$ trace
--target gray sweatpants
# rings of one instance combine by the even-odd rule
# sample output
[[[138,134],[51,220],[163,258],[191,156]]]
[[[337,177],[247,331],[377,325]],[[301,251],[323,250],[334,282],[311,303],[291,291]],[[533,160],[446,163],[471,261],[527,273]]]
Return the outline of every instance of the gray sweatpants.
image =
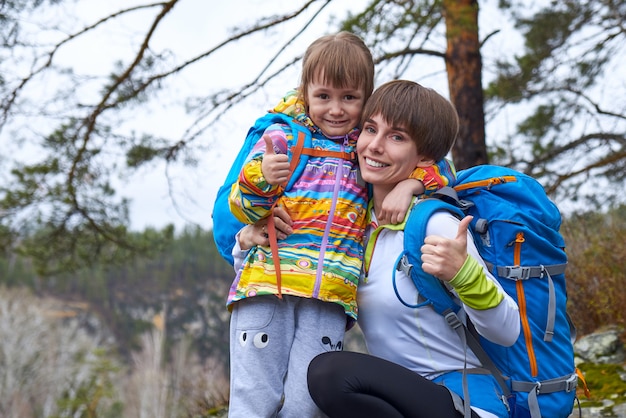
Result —
[[[341,306],[334,303],[292,296],[283,296],[283,301],[272,295],[253,297],[236,302],[233,307],[230,325],[230,389],[229,418],[273,417],[288,418],[303,418],[324,416],[318,409],[309,395],[307,384],[307,369],[310,362],[316,355],[329,351],[342,349],[347,318]]]

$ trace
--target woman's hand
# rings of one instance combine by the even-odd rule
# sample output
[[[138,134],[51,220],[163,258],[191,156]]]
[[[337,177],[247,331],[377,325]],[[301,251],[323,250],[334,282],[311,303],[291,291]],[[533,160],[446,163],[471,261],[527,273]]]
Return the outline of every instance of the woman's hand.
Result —
[[[422,267],[425,272],[445,281],[449,281],[454,278],[465,262],[468,255],[467,250],[467,241],[468,227],[473,217],[467,215],[459,224],[457,236],[453,239],[432,235],[425,238],[422,248]]]
[[[265,246],[269,246],[269,239],[267,231],[268,218],[265,218],[256,222],[255,224],[245,226],[240,232],[238,238],[241,250],[247,250],[257,245]],[[274,223],[276,228],[277,238],[280,240],[284,239],[293,232],[291,227],[292,223],[290,216],[284,208],[280,206],[278,206],[273,209]]]

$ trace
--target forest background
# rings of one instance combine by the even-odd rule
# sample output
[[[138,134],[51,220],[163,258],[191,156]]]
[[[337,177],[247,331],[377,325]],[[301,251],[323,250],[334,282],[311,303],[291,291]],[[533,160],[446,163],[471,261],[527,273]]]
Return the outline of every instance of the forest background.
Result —
[[[461,117],[461,134],[451,156],[459,169],[485,163],[507,165],[536,177],[562,209],[569,257],[568,282],[570,312],[581,335],[612,324],[624,324],[626,294],[622,286],[626,213],[624,201],[626,103],[625,42],[626,3],[619,1],[369,1],[315,0],[299,2],[267,1],[229,2],[239,12],[231,15],[226,5],[198,0],[89,2],[82,0],[6,0],[0,2],[0,278],[0,417],[207,416],[212,406],[227,403],[227,313],[223,303],[233,273],[213,247],[210,218],[212,199],[251,122],[296,83],[303,47],[322,34],[342,29],[360,34],[371,48],[377,64],[377,84],[396,78],[411,78],[450,97]],[[356,334],[352,346],[362,349]]]

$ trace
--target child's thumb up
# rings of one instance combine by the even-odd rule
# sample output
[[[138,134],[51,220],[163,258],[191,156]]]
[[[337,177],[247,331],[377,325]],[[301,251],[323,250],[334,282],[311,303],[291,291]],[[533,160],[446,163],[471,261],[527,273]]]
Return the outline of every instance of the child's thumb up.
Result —
[[[263,137],[264,140],[266,145],[265,155],[273,155],[275,154],[273,141],[272,140],[270,136],[266,134],[264,134]]]

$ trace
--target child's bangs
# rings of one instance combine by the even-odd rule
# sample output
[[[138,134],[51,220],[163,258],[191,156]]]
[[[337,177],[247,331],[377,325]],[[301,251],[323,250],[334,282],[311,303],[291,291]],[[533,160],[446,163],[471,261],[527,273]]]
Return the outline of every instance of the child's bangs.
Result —
[[[364,88],[363,84],[364,76],[356,69],[354,65],[343,65],[344,64],[338,61],[334,61],[329,63],[322,71],[324,79],[323,82],[337,88],[356,89],[360,89]]]

